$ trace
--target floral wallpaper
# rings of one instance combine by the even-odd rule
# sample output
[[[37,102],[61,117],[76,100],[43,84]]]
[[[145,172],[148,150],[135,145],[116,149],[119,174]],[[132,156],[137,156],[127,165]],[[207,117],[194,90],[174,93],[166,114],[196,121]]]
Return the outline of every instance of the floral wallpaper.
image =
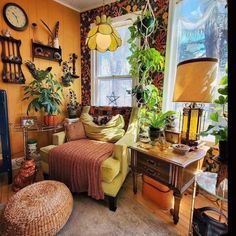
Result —
[[[85,45],[86,37],[88,33],[90,28],[90,24],[94,22],[97,15],[104,13],[109,16],[114,17],[123,15],[143,9],[145,7],[146,1],[144,0],[121,0],[114,3],[108,4],[103,7],[101,7],[94,9],[81,13],[81,74],[82,82],[81,80],[82,88],[82,105],[90,105],[91,99],[91,78],[90,49]],[[158,20],[158,29],[149,42],[151,47],[154,47],[161,52],[163,56],[165,56],[166,46],[167,30],[168,14],[168,10],[169,0],[150,0],[150,3],[154,12],[154,13]],[[163,80],[164,76],[163,73],[158,73],[155,77],[153,82],[162,92],[163,84]]]

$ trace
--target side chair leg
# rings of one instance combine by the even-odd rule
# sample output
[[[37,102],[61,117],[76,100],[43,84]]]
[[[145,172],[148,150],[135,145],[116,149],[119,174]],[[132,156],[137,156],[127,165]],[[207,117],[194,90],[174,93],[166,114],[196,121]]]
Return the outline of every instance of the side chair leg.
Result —
[[[108,196],[109,206],[109,208],[110,210],[115,212],[117,208],[117,197]]]

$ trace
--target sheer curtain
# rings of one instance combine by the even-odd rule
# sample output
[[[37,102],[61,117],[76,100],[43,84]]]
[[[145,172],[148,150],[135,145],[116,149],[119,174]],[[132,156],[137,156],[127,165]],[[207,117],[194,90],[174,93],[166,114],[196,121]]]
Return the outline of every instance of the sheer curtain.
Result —
[[[227,35],[228,31],[227,24],[227,13],[226,0],[184,0],[180,1],[170,1],[169,22],[166,58],[166,66],[164,82],[164,89],[163,110],[177,110],[181,115],[183,104],[179,103],[174,103],[172,102],[175,79],[176,68],[178,63],[187,59],[205,57],[217,57],[219,60],[219,69],[218,78],[221,78],[224,73],[227,62],[228,55],[227,46]],[[208,114],[212,106],[206,103],[205,108],[206,112],[203,119],[205,119],[203,130],[208,124]],[[179,124],[180,129],[181,124]]]

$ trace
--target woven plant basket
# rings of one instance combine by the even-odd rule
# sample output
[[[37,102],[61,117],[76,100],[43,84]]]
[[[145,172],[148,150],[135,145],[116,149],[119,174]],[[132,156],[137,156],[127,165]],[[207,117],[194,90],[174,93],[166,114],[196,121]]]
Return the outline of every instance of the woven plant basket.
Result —
[[[66,223],[72,211],[73,205],[73,198],[71,193],[69,189],[63,183],[56,181],[46,180],[28,186],[22,189],[10,198],[3,213],[3,224],[2,235],[12,235],[16,236],[21,235],[28,235],[32,236],[37,235],[55,235]]]

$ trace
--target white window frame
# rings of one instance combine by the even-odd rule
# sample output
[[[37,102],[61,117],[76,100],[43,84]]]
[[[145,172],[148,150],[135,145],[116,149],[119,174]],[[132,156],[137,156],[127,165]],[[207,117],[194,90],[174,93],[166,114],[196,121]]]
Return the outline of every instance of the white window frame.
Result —
[[[176,16],[178,14],[178,10],[177,5],[182,3],[181,2],[185,0],[178,0],[174,1],[169,1],[169,12],[168,23],[167,36],[166,51],[165,62],[166,60],[165,67],[164,78],[163,91],[163,95],[162,110],[164,111],[171,110],[175,110],[175,106],[173,100],[173,93],[175,81],[175,77],[177,66],[178,65],[175,65],[177,57],[178,33],[178,27],[176,27],[177,22],[175,22]],[[204,141],[210,145],[214,144],[215,137],[211,135],[209,135],[205,137],[200,137],[200,139]],[[178,129],[181,131],[182,125],[182,114],[181,114],[179,122],[180,122]]]
[[[137,83],[138,82],[134,80],[131,75],[119,75],[105,76],[99,77],[96,75],[97,67],[97,51],[93,50],[91,50],[91,103],[93,106],[97,106],[98,105],[97,100],[98,94],[97,94],[98,78],[101,79],[107,79],[111,80],[117,78],[125,78],[123,79],[131,78],[132,80],[132,87],[134,87]],[[139,12],[131,13],[113,18],[112,19],[112,26],[117,27],[127,26],[131,26],[135,21],[137,18],[137,16],[141,14],[141,11],[137,11]],[[135,102],[136,101],[132,98],[131,106],[133,106]],[[92,27],[94,26],[94,22],[93,25],[92,23],[90,27]]]

